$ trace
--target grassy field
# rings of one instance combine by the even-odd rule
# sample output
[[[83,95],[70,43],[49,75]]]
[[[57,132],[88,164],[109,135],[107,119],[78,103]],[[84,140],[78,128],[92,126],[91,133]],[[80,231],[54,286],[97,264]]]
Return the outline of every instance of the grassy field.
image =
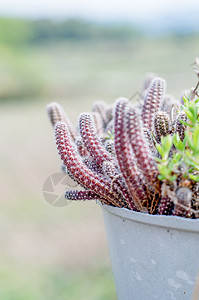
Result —
[[[54,142],[52,129],[48,123],[45,107],[48,102],[57,101],[63,105],[72,121],[76,122],[80,112],[90,110],[93,101],[101,99],[111,103],[120,96],[130,97],[141,89],[143,78],[146,72],[154,72],[165,78],[167,82],[167,92],[174,94],[177,98],[183,89],[188,88],[195,84],[195,78],[190,65],[198,54],[199,42],[197,36],[182,38],[144,38],[122,42],[68,43],[19,49],[7,49],[0,47],[0,78],[1,82],[0,93],[0,116],[1,136],[0,159],[1,202],[0,223],[0,299],[9,300],[53,299],[112,300],[116,299],[115,290],[113,282],[101,209],[94,202],[88,203],[71,203],[67,207],[56,208],[48,204],[42,196],[42,186],[46,178],[52,174],[60,171],[60,163]]]

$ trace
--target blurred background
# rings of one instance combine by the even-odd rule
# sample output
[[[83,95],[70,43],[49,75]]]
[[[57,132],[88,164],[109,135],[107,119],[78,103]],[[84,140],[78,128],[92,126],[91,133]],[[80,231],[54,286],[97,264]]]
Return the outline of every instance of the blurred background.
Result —
[[[154,72],[167,80],[167,93],[179,97],[182,90],[195,86],[196,78],[190,65],[199,54],[199,24],[198,20],[199,4],[194,0],[183,3],[179,0],[148,1],[144,0],[116,2],[112,0],[102,1],[58,0],[54,2],[34,0],[25,1],[1,0],[0,7],[0,124],[1,128],[0,141],[0,179],[1,187],[0,200],[1,204],[0,219],[0,299],[9,300],[53,299],[110,300],[116,299],[115,289],[112,276],[102,213],[96,202],[72,203],[60,208],[52,206],[43,198],[42,191],[43,184],[50,175],[60,171],[60,163],[57,153],[52,130],[46,115],[45,108],[47,103],[56,101],[62,104],[71,120],[76,123],[80,112],[90,110],[94,101],[103,100],[111,104],[117,98],[121,96],[129,98],[142,88],[143,76],[148,72]]]

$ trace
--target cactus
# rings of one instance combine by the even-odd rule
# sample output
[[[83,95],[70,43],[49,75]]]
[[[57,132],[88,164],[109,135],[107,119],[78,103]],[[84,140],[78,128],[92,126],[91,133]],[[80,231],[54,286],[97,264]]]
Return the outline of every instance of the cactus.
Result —
[[[64,164],[75,179],[82,184],[82,186],[91,190],[101,197],[105,197],[109,203],[112,203],[118,207],[117,200],[120,202],[119,196],[111,190],[111,182],[97,174],[93,172],[88,168],[86,166],[78,156],[73,147],[71,140],[69,131],[66,124],[67,123],[57,122],[55,126],[55,135],[58,151]]]
[[[134,205],[133,207],[133,204],[131,196],[128,191],[128,188],[127,188],[122,175],[112,162],[108,161],[104,161],[103,166],[103,171],[104,175],[111,179],[111,183],[113,188],[115,187],[120,191],[122,196],[123,206],[128,208],[128,203],[132,203],[132,206],[134,210],[136,209]]]
[[[165,81],[158,77],[148,79],[144,85],[144,102],[138,105],[132,104],[125,98],[119,98],[113,106],[109,107],[103,102],[96,102],[93,106],[91,113],[82,113],[79,118],[78,132],[74,129],[63,110],[57,103],[50,104],[47,109],[50,120],[54,128],[57,147],[63,163],[64,169],[84,190],[67,190],[65,196],[69,200],[90,200],[95,199],[104,204],[152,214],[167,215],[172,215],[189,218],[199,218],[199,160],[198,156],[199,134],[198,99],[197,88],[191,90],[190,99],[184,97],[184,103],[183,107],[179,101],[178,105],[172,96],[165,95]]]
[[[50,121],[53,127],[54,126],[55,126],[57,122],[63,122],[67,124],[72,140],[75,140],[77,136],[77,133],[75,129],[71,123],[63,108],[58,103],[54,102],[47,105],[47,113],[49,117]]]
[[[89,155],[89,154],[81,138],[79,136],[76,140],[75,144],[76,142],[76,145],[77,151],[81,157],[85,157]]]
[[[187,118],[185,112],[183,112],[179,113],[176,117],[176,119],[174,123],[175,123],[175,132],[179,134],[179,136],[182,141],[184,140],[186,127],[184,124],[182,124],[181,120],[185,122],[187,121]]]
[[[159,142],[161,141],[161,137],[164,136],[168,135],[169,133],[170,126],[170,122],[168,114],[165,112],[160,111],[155,114],[154,124],[155,134],[155,136],[157,141]]]
[[[129,135],[130,143],[138,165],[146,179],[147,180],[152,184],[155,182],[158,174],[157,165],[148,146],[144,135],[143,126],[140,116],[136,113],[135,109],[131,108],[128,115],[127,122],[127,131]]]
[[[97,112],[92,112],[92,116],[95,129],[98,136],[100,137],[102,136],[103,138],[104,128],[104,124],[102,119],[99,113]]]
[[[106,140],[104,144],[104,146],[106,150],[107,151],[114,157],[115,156],[115,152],[114,141],[112,140]]]
[[[88,190],[83,191],[75,190],[67,190],[65,194],[65,198],[68,200],[88,200],[99,199],[105,203],[106,203],[106,200],[101,198],[96,194],[92,191]]]
[[[142,119],[144,127],[149,128],[147,129],[152,130],[154,116],[156,112],[160,109],[161,103],[164,95],[165,89],[166,84],[164,80],[160,78],[154,78],[149,86],[147,94],[144,100],[143,108],[142,109]]]
[[[83,113],[80,116],[79,120],[79,124],[80,132],[82,139],[87,150],[94,159],[96,160],[97,164],[101,165],[102,164],[104,160],[111,160],[113,159],[111,155],[106,151],[99,139],[96,133],[91,114],[87,114]]]
[[[125,127],[125,109],[128,104],[128,100],[124,99],[125,98],[121,98],[116,102],[115,117],[115,147],[116,155],[119,166],[122,173],[132,199],[134,199],[135,205],[137,209],[142,210],[142,202],[146,202],[146,195],[144,189],[141,184],[141,174],[139,174],[134,157],[131,154],[131,150],[129,137],[127,131]],[[133,203],[128,204],[131,206]]]
[[[174,206],[173,200],[168,196],[165,196],[164,198],[163,196],[158,206],[158,214],[161,215],[172,215],[173,210]]]

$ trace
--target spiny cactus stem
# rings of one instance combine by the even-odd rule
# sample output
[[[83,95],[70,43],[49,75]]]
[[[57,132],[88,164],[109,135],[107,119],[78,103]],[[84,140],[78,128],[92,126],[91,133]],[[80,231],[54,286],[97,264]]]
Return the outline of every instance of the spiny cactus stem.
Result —
[[[155,144],[151,133],[147,128],[143,128],[144,133],[146,141],[147,141],[149,148],[153,154],[156,152]]]
[[[79,122],[80,132],[82,139],[87,150],[97,163],[97,164],[102,165],[104,160],[113,160],[112,156],[107,152],[98,138],[95,130],[93,124],[92,116],[90,114],[82,113],[80,116]]]
[[[75,141],[76,137],[77,137],[77,133],[75,129],[71,123],[69,119],[61,105],[55,102],[53,102],[47,105],[47,113],[49,117],[51,123],[53,127],[54,127],[57,122],[63,122],[67,124],[72,140]]]
[[[95,174],[84,165],[81,160],[76,154],[72,145],[69,132],[65,123],[57,122],[55,126],[55,135],[59,153],[64,164],[67,168],[70,173],[86,188],[90,189],[95,193],[111,202],[113,205],[118,206],[119,195],[110,192],[111,184],[108,180],[99,175]]]
[[[84,145],[84,144],[81,138],[80,137],[76,139],[76,144],[77,150],[80,156],[83,157],[89,156],[87,155],[89,154],[85,146]]]
[[[94,173],[99,174],[97,175],[101,175],[103,174],[101,166],[97,165],[96,161],[91,157],[87,156],[89,157],[85,157],[83,160],[83,163]]]
[[[173,202],[170,198],[169,196],[166,196],[162,198],[158,206],[158,214],[161,215],[172,215],[173,206],[174,206]]]
[[[128,115],[127,122],[127,132],[129,133],[129,137],[131,144],[132,149],[138,164],[144,175],[147,181],[153,185],[156,181],[157,183],[157,178],[158,172],[156,163],[153,158],[152,154],[147,144],[144,134],[142,122],[140,117],[133,108],[130,108]]]
[[[161,137],[169,134],[170,122],[168,114],[165,112],[160,111],[155,114],[154,122],[154,126],[155,130],[156,139],[159,143],[161,141]]]
[[[142,112],[142,119],[144,127],[149,128],[147,129],[152,130],[153,123],[153,119],[156,111],[160,110],[161,102],[162,101],[165,91],[166,82],[161,78],[157,78],[159,77],[153,79],[148,90],[148,92],[146,98],[145,98],[143,107]]]
[[[92,200],[97,199],[102,200],[108,204],[110,203],[105,199],[102,198],[98,195],[93,192],[94,191],[88,190],[83,191],[79,190],[67,190],[65,194],[65,198],[69,200]]]
[[[117,175],[112,179],[111,184],[111,191],[113,191],[113,186],[115,182],[118,178],[122,178],[122,176],[123,175],[119,174]]]
[[[111,192],[113,192],[115,190],[119,193],[121,194],[121,200],[120,198],[121,202],[120,203],[121,207],[128,207],[128,203],[131,199],[130,194],[129,194],[127,189],[126,189],[125,185],[122,185],[122,182],[119,180],[123,177],[121,176],[123,175],[119,174],[117,175],[112,179],[111,184]],[[134,210],[136,209],[134,206]]]
[[[178,114],[176,118],[175,125],[175,132],[179,134],[180,140],[181,138],[182,142],[185,136],[185,130],[186,128],[184,124],[182,124],[181,120],[185,122],[187,121],[187,118],[185,113],[183,112],[182,112]]]
[[[123,206],[129,208],[128,203],[132,201],[132,199],[127,188],[123,178],[122,174],[118,172],[118,170],[114,165],[113,163],[109,161],[105,161],[103,164],[103,171],[104,175],[111,179],[111,190],[112,190],[116,189],[120,191],[122,197],[121,198],[122,203],[123,201]],[[134,209],[136,209],[135,207]]]
[[[104,130],[104,126],[103,121],[99,113],[95,112],[91,112],[93,113],[91,114],[93,119],[95,130],[96,128],[96,132],[99,137],[103,136]]]
[[[128,99],[120,98],[117,102],[115,112],[115,148],[116,154],[120,169],[122,173],[124,178],[130,194],[133,200],[129,202],[129,206],[131,207],[135,205],[138,210],[142,211],[143,209],[142,203],[145,199],[146,196],[143,187],[140,183],[139,177],[135,163],[132,158],[132,155],[128,136],[125,125],[125,110],[128,104]]]

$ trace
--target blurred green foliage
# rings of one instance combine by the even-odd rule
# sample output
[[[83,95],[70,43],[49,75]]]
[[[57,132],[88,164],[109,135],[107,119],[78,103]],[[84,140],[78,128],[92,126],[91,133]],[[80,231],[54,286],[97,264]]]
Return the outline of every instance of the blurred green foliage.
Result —
[[[108,38],[115,39],[127,39],[131,37],[139,34],[138,30],[131,26],[119,25],[100,25],[95,23],[91,23],[84,21],[71,19],[66,21],[60,22],[55,22],[48,20],[44,20],[33,22],[31,24],[33,31],[31,42],[36,43],[52,41],[71,40],[89,40],[110,39]]]
[[[83,42],[92,43],[98,41],[113,40],[115,41],[128,39],[138,34],[138,32],[134,27],[125,25],[102,25],[79,20],[69,20],[56,22],[49,20],[33,20],[0,18],[0,79],[1,83],[0,90],[0,101],[4,101],[9,99],[14,100],[21,100],[27,98],[35,98],[46,94],[46,86],[52,84],[48,76],[48,69],[51,64],[51,61],[46,62],[46,56],[44,51],[48,52],[49,46],[58,46],[65,42],[64,48],[66,44],[73,43],[79,43],[78,48]],[[53,60],[56,60],[56,53],[53,53]],[[58,55],[59,50],[55,51]]]
[[[32,34],[32,27],[29,22],[24,20],[18,19],[14,19],[0,18],[0,43],[6,45],[15,46],[19,45],[20,46],[28,42],[30,42]]]
[[[142,34],[133,25],[126,25],[102,24],[92,23],[80,20],[71,19],[64,21],[40,20],[33,21],[29,20],[15,19],[0,18],[0,43],[14,46],[19,45],[21,46],[29,44],[35,44],[49,42],[55,42],[63,40],[83,40],[116,39],[122,39],[120,40],[128,39],[134,36]]]
[[[16,264],[11,264],[7,262],[1,263],[0,276],[1,283],[0,290],[0,299],[7,300],[42,300],[46,299],[53,300],[57,299],[62,300],[75,300],[79,299],[84,300],[115,300],[116,296],[112,273],[110,269],[97,267],[99,268],[94,269],[68,272],[68,270],[60,267],[48,268],[30,268],[23,271],[23,267]],[[20,271],[20,277],[18,276]]]
[[[131,24],[101,24],[77,20],[54,21],[48,20],[25,20],[0,18],[0,102],[20,100],[48,98],[57,99],[63,98],[83,100],[95,96],[95,98],[114,99],[120,95],[131,97],[139,87],[138,83],[142,81],[143,75],[147,72],[155,72],[162,76],[169,74],[169,78],[165,78],[171,86],[170,92],[178,90],[180,85],[189,88],[192,80],[187,72],[188,67],[198,54],[199,42],[198,35],[179,35],[173,34],[169,36],[148,36]]]

